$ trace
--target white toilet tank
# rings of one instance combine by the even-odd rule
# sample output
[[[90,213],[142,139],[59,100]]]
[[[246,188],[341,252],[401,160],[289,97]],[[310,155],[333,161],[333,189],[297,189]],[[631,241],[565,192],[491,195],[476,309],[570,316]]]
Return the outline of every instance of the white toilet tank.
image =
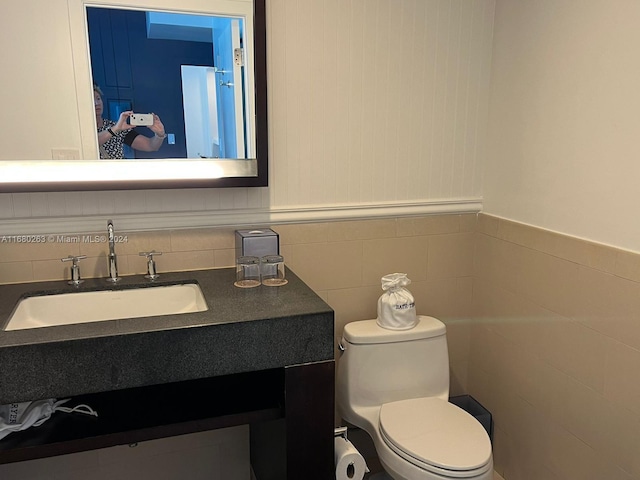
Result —
[[[338,405],[345,419],[349,421],[348,412],[359,407],[377,406],[394,401],[420,397],[437,397],[448,401],[449,387],[449,364],[445,325],[433,317],[419,316],[419,321],[415,328],[400,331],[384,329],[377,325],[376,320],[355,321],[345,326],[341,344],[344,350],[339,360],[337,379]]]

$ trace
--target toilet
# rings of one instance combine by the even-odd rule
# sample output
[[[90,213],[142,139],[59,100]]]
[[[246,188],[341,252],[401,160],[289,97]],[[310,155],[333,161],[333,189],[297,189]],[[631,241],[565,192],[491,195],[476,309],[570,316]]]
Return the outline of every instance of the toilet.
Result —
[[[344,420],[366,431],[372,439],[380,461],[386,472],[395,480],[436,480],[451,479],[490,480],[494,477],[491,442],[485,429],[475,418],[460,408],[448,402],[449,390],[449,364],[445,324],[432,317],[419,315],[417,326],[407,330],[391,330],[380,327],[375,320],[355,321],[345,326],[340,346],[342,353],[339,362],[337,377],[337,407]]]

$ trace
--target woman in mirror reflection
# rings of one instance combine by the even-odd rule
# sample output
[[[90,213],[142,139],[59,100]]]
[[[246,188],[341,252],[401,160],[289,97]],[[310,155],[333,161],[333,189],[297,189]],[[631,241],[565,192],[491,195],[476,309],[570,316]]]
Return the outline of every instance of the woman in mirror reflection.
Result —
[[[123,145],[127,145],[136,150],[149,152],[156,151],[161,147],[166,137],[165,128],[158,115],[153,114],[153,124],[147,127],[154,133],[154,137],[147,137],[134,130],[135,125],[131,125],[128,121],[133,111],[125,111],[121,113],[117,122],[107,119],[102,119],[103,109],[102,92],[98,86],[94,84],[94,102],[100,154],[100,159],[124,159],[124,153]]]

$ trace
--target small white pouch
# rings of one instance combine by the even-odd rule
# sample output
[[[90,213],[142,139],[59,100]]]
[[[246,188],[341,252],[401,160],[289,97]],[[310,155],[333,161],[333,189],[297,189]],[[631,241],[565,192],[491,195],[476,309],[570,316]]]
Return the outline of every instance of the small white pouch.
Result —
[[[382,284],[382,289],[386,292],[381,295],[378,301],[377,315],[377,323],[380,327],[393,330],[404,330],[414,328],[418,320],[415,305],[414,298],[410,291],[404,288],[412,282],[405,273],[394,273],[383,276],[381,280]]]
[[[82,404],[72,408],[60,406],[70,399],[55,400],[57,399],[46,399],[35,401],[0,405],[0,440],[13,432],[21,431],[33,426],[39,426],[49,419],[54,412],[59,411],[70,413],[76,412],[94,416],[98,416],[97,412],[86,405]]]

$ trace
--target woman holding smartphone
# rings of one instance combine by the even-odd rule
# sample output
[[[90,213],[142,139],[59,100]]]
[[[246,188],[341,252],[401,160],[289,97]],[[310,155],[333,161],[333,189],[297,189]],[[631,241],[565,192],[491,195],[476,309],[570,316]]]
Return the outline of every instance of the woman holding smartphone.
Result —
[[[161,147],[166,137],[164,126],[157,114],[153,114],[153,123],[147,127],[154,133],[154,137],[147,137],[134,130],[135,125],[131,125],[128,120],[133,113],[132,111],[126,111],[121,113],[117,122],[107,119],[102,119],[103,109],[102,92],[98,86],[94,84],[94,102],[100,154],[101,159],[124,159],[124,150],[123,145],[127,145],[136,150],[149,152],[156,151]]]

